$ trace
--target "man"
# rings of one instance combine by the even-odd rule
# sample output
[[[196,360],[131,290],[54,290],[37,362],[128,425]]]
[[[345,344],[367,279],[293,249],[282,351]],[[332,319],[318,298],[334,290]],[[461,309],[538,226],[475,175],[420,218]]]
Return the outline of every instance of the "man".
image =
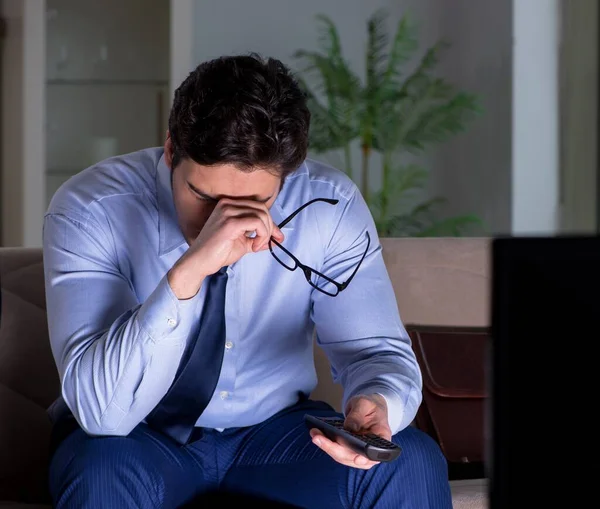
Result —
[[[179,507],[212,490],[240,494],[303,507],[387,507],[450,509],[451,505],[444,457],[431,439],[409,426],[421,401],[421,375],[401,321],[372,218],[356,186],[343,173],[306,158],[310,114],[298,85],[281,62],[240,55],[203,63],[188,76],[175,93],[165,146],[105,160],[73,177],[55,194],[44,221],[44,253],[50,338],[62,385],[62,397],[51,411],[57,421],[50,473],[51,492],[56,507]],[[375,433],[400,445],[403,453],[393,462],[377,464],[305,426],[304,415],[338,416],[329,405],[308,399],[316,383],[312,344],[313,328],[344,391],[345,425],[350,429]]]

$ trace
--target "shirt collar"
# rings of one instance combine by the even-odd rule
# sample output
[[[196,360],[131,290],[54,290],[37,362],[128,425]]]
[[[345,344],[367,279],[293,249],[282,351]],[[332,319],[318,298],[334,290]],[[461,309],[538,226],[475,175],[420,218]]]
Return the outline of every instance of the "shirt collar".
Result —
[[[270,213],[274,223],[277,225],[287,218],[289,214],[283,209],[284,198],[281,193],[280,193],[273,204],[270,209]],[[293,221],[282,228],[284,230],[293,230]]]
[[[167,254],[186,243],[186,241],[179,226],[173,196],[171,178],[171,169],[166,165],[164,153],[158,161],[157,170],[157,184],[159,243],[159,257]],[[282,189],[270,210],[271,215],[275,224],[280,224],[291,213],[284,209],[285,196],[287,195]],[[283,230],[293,230],[293,221],[285,226]]]
[[[178,222],[173,196],[171,180],[171,169],[166,165],[164,153],[159,160],[157,167],[156,183],[157,187],[159,242],[159,256],[164,255],[179,247],[186,242]]]

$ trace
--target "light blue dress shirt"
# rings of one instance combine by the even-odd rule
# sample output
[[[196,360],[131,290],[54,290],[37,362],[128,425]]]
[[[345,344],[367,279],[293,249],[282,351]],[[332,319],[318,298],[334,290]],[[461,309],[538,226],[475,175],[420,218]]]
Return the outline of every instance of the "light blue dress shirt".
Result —
[[[177,222],[169,176],[162,148],[151,148],[100,162],[71,178],[55,193],[44,220],[43,243],[49,331],[52,350],[59,371],[62,395],[53,407],[68,406],[84,430],[93,435],[126,435],[141,422],[162,398],[173,381],[186,344],[191,340],[203,308],[204,286],[193,299],[179,301],[167,282],[166,273],[188,248]],[[348,277],[365,251],[367,229],[372,240],[367,256],[348,288],[333,298],[311,288],[301,270],[289,271],[276,262],[269,250],[246,255],[228,268],[225,352],[218,387],[196,425],[217,429],[254,425],[297,401],[299,393],[310,394],[317,382],[313,353],[313,333],[331,362],[333,376],[344,388],[343,405],[353,394],[378,393],[386,397],[393,434],[411,423],[421,401],[422,377],[399,313],[371,214],[355,185],[344,173],[310,159],[288,177],[270,212],[276,224],[312,198],[334,198],[339,204],[314,203],[301,212],[284,229],[284,246],[302,262],[341,282]]]

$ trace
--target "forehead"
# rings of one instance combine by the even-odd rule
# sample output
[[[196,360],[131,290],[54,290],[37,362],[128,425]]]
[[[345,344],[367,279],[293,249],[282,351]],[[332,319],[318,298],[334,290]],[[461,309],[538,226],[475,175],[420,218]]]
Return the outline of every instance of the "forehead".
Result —
[[[250,171],[243,171],[231,164],[207,166],[200,165],[192,161],[186,160],[181,163],[185,178],[196,190],[213,197],[252,197],[258,199],[270,197],[279,189],[281,178],[277,175],[262,169],[257,169]]]

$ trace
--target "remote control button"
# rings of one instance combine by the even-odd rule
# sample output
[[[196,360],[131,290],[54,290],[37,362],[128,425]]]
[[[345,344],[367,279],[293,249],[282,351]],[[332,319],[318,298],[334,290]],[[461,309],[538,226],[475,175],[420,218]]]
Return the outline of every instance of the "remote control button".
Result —
[[[397,447],[396,445],[376,435],[357,432],[347,430],[344,426],[344,421],[336,418],[320,418],[320,420],[332,426],[337,429],[342,430],[349,434],[370,445],[383,449],[391,450]]]

